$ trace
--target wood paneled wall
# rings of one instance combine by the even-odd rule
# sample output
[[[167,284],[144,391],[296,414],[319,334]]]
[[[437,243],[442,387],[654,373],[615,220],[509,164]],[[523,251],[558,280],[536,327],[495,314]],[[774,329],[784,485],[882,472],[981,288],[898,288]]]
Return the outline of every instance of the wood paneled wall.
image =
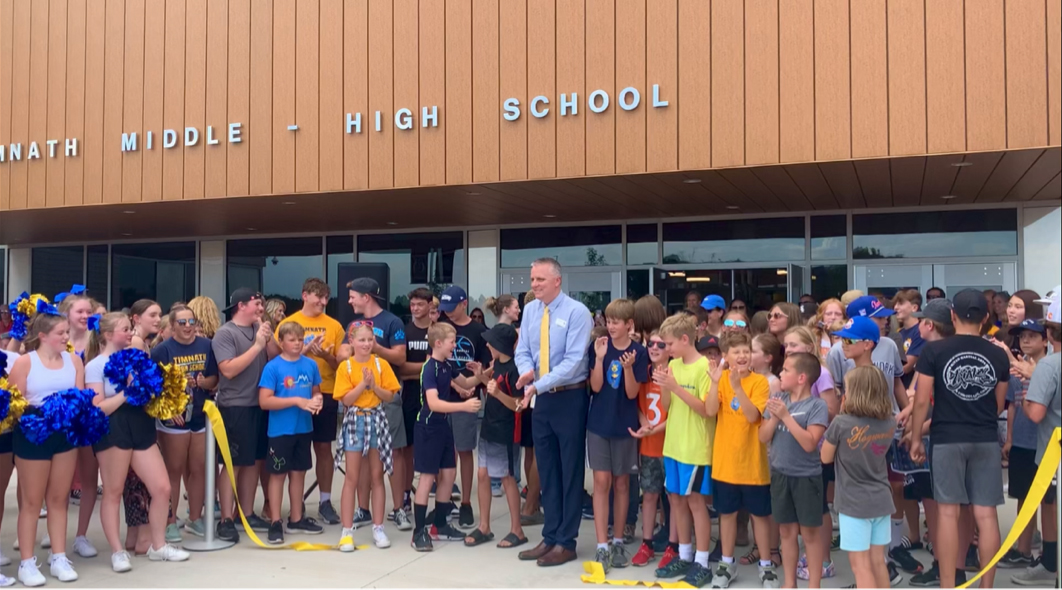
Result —
[[[23,143],[23,161],[0,163],[0,209],[14,209],[523,180],[1058,146],[1062,140],[1059,0],[0,0],[0,144]],[[26,161],[28,143],[79,138],[78,156]],[[162,129],[199,128],[201,141],[195,147],[160,150]],[[204,146],[207,125],[223,138],[229,122],[243,123],[243,143]],[[596,88],[608,90],[612,104],[604,114],[591,114],[585,101]],[[618,109],[618,90],[637,87],[643,104],[631,112]],[[538,120],[526,112],[530,97],[549,96],[550,115]],[[502,100],[518,97],[524,112],[515,123],[502,119]],[[578,116],[559,117],[560,94],[579,94]],[[418,121],[411,131],[396,130],[393,113],[406,106]],[[420,128],[420,107],[438,105],[439,127]],[[121,153],[121,133],[139,132],[140,151]],[[362,134],[344,133],[345,113],[362,113]],[[659,84],[668,109],[651,109],[652,84]],[[155,150],[144,150],[145,131],[155,133]],[[382,132],[373,130],[376,110],[383,111]]]

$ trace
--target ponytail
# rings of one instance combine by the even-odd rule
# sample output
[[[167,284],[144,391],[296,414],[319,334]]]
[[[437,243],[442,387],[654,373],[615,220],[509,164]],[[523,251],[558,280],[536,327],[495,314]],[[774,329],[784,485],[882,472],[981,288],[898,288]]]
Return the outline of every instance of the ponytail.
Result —
[[[112,312],[104,315],[99,319],[98,328],[90,333],[90,337],[85,352],[85,356],[84,360],[86,364],[98,356],[106,346],[105,334],[112,333],[122,321],[130,322],[129,316],[120,312]]]
[[[496,318],[500,318],[504,312],[516,299],[511,294],[502,294],[497,297],[488,297],[484,303],[484,305]]]

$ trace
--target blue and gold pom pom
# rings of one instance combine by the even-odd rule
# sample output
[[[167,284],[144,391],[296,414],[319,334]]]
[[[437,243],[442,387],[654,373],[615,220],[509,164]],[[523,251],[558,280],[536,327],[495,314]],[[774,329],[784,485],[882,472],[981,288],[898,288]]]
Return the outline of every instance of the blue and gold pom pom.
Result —
[[[146,414],[160,420],[170,420],[184,413],[190,400],[187,390],[187,378],[183,370],[174,363],[160,366],[165,380],[161,394],[150,401],[146,407]]]

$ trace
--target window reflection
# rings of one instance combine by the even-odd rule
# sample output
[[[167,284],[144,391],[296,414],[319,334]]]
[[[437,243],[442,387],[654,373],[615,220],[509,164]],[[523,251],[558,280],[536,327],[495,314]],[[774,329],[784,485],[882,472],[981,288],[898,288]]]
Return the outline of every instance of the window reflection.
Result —
[[[502,268],[529,268],[534,260],[545,257],[554,258],[563,266],[573,267],[618,265],[622,264],[622,234],[621,226],[568,227],[550,227],[501,230]]]
[[[110,309],[112,309],[108,300],[108,291],[109,247],[105,245],[92,245],[87,247],[86,287],[90,296]]]
[[[845,259],[847,255],[847,224],[845,215],[837,215],[833,216],[811,216],[811,259],[816,260]]]
[[[190,300],[195,294],[195,260],[196,252],[194,242],[124,244],[112,246],[112,309],[121,309],[129,307],[139,299],[151,299],[157,301],[165,313],[174,302]]]
[[[322,241],[320,237],[301,238],[232,240],[227,242],[227,295],[231,295],[234,290],[241,287],[251,288],[261,292],[267,298],[279,298],[284,302],[289,313],[302,308],[301,290],[306,278],[321,277],[323,272]]]
[[[821,302],[833,298],[840,299],[841,295],[848,290],[848,265],[824,265],[822,266],[813,266],[811,270],[811,293],[817,302]]]
[[[650,269],[640,269],[636,270],[627,270],[627,297],[634,300],[650,293]]]
[[[805,234],[803,218],[775,218],[755,220],[750,219],[719,221],[685,222],[664,224],[663,229],[664,264],[714,263],[805,260]]]
[[[390,272],[390,311],[403,318],[408,319],[408,293],[415,287],[426,286],[437,294],[454,283],[463,284],[466,271],[463,232],[441,232],[416,234],[378,234],[358,236],[358,261],[362,263],[386,263]]]
[[[64,246],[62,247],[51,247],[33,248],[31,254],[31,293],[41,293],[50,299],[59,293],[68,291],[73,284],[84,284],[84,246]]]
[[[658,224],[641,224],[639,225],[628,225],[626,234],[627,244],[627,265],[657,264],[659,256]]]
[[[943,211],[911,213],[894,213],[853,216],[853,259],[993,256],[1011,256],[1017,254],[1017,212],[1013,208],[975,211]]]
[[[326,313],[332,317],[337,317],[339,306],[347,304],[347,291],[339,285],[338,266],[342,263],[354,263],[354,243],[353,236],[328,236],[326,240],[327,281],[331,291],[331,297],[326,308]]]

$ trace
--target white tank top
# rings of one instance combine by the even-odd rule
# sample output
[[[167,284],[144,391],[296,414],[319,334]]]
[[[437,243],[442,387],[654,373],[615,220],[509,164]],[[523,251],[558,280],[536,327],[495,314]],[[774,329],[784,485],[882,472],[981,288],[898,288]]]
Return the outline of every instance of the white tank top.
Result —
[[[63,363],[62,368],[53,370],[45,367],[37,352],[33,351],[28,355],[31,360],[31,368],[27,377],[26,390],[24,394],[29,404],[36,407],[41,406],[47,398],[56,392],[76,387],[76,369],[69,353],[65,352],[60,353]]]

